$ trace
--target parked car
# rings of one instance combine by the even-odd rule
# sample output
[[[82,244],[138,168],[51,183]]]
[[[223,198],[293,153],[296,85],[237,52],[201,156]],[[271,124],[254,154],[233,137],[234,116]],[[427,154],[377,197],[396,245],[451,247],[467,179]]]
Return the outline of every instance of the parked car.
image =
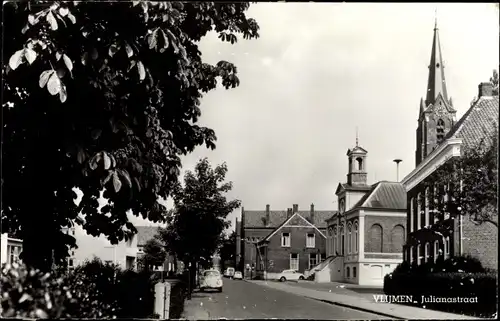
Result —
[[[219,271],[215,270],[211,269],[213,270],[205,270],[202,275],[201,277],[200,284],[200,291],[204,291],[208,289],[215,289],[219,291],[220,292],[222,292],[223,286],[223,282],[222,277]]]
[[[304,280],[305,278],[305,276],[301,273],[295,270],[284,270],[278,275],[278,279],[282,282],[284,282],[288,280]]]
[[[243,278],[242,272],[238,271],[237,270],[234,274],[233,279],[238,280],[242,280]]]
[[[234,276],[235,270],[234,268],[230,267],[229,268],[228,267],[224,273],[224,276],[230,278],[232,278]]]

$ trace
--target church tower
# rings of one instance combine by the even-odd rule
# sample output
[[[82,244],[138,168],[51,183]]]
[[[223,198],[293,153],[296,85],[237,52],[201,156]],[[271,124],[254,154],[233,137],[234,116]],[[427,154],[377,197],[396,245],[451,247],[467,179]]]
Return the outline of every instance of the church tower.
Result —
[[[349,149],[347,152],[349,166],[348,170],[347,179],[347,184],[351,186],[363,186],[367,185],[367,174],[366,167],[367,151],[358,145],[358,139],[356,136],[356,145],[353,149]]]
[[[416,166],[426,158],[443,140],[448,131],[453,127],[456,117],[456,111],[453,107],[452,100],[448,95],[445,78],[444,66],[439,36],[439,32],[436,18],[430,60],[426,99],[421,98],[419,110],[418,125],[416,132]]]

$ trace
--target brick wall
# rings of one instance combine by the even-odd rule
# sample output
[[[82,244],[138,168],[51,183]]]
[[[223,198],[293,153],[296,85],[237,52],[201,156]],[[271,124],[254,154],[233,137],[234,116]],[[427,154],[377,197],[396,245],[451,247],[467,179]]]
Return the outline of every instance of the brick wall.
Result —
[[[484,267],[498,269],[498,228],[490,223],[484,223],[480,225],[477,225],[472,222],[468,216],[464,216],[462,221],[463,233],[463,251],[464,255],[470,255],[479,259]]]
[[[367,215],[365,217],[365,241],[364,248],[365,252],[397,253],[402,252],[406,234],[406,217],[373,216]],[[372,228],[373,225],[377,225],[381,229],[381,233],[375,232]],[[404,237],[400,236],[401,228],[404,232],[403,233]]]
[[[295,253],[299,255],[299,271],[303,272],[308,268],[309,254],[321,254],[325,255],[326,247],[326,240],[315,228],[297,227],[282,227],[269,241],[267,256],[268,262],[272,261],[274,266],[268,268],[268,272],[281,272],[282,270],[290,268],[290,254]],[[291,233],[291,246],[287,248],[281,246],[281,233]],[[315,233],[315,248],[306,248],[306,235],[309,233]],[[322,231],[324,235],[327,232],[323,230]]]
[[[241,255],[243,259],[241,263],[241,268],[245,274],[247,264],[251,266],[256,264],[256,258],[257,254],[255,246],[247,242],[255,242],[264,238],[271,234],[274,228],[244,228],[241,239]]]

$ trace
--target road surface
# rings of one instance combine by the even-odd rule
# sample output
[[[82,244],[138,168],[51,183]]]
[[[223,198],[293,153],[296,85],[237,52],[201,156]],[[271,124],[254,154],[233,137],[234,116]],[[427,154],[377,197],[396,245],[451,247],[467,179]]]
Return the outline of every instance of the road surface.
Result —
[[[208,319],[223,318],[232,319],[236,318],[247,319],[261,318],[331,320],[346,319],[386,319],[386,317],[337,306],[297,295],[239,280],[224,279],[224,287],[222,293],[208,291],[204,292],[194,292],[191,301],[186,302],[186,309],[185,314],[187,319]]]

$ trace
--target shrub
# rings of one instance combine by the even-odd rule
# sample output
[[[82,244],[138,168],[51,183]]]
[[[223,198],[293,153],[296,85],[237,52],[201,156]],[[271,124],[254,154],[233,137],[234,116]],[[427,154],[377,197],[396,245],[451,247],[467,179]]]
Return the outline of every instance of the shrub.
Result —
[[[43,273],[37,270],[29,268],[23,265],[14,264],[5,266],[2,271],[1,280],[1,317],[42,318],[68,318],[72,317],[95,318],[112,315],[117,306],[103,301],[99,300],[99,289],[96,284],[87,282],[78,274]]]
[[[45,273],[15,264],[11,266],[5,266],[1,275],[1,309],[0,313],[2,317],[41,318],[116,318],[147,318],[153,314],[154,300],[154,284],[157,280],[148,273],[137,273],[133,271],[121,271],[117,266],[110,264],[104,264],[98,259],[86,262],[72,271]]]
[[[387,275],[384,279],[384,293],[390,295],[412,295],[414,300],[419,305],[423,305],[427,308],[451,312],[460,313],[472,314],[480,316],[490,316],[496,311],[497,293],[497,274],[489,273],[436,272],[438,273],[423,274],[415,273],[394,273]],[[440,303],[424,303],[420,302],[422,296],[428,297],[433,296],[437,298],[477,298],[477,303],[462,303],[458,302]]]
[[[468,256],[460,256],[458,257],[453,257],[443,261],[444,262],[438,262],[435,266],[435,271],[440,272],[457,272],[478,273],[482,273],[486,272],[485,268],[482,265],[480,261],[476,258]]]

